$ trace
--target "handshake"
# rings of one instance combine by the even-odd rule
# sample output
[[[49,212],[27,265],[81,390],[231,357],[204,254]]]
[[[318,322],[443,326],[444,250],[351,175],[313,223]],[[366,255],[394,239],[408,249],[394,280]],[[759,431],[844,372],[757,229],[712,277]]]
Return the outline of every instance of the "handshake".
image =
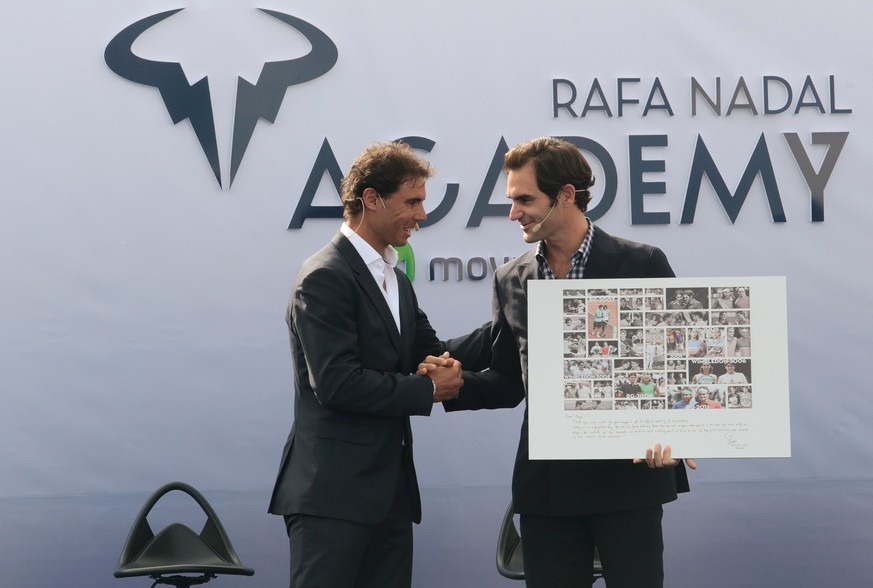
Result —
[[[445,352],[440,356],[427,356],[418,366],[416,373],[418,375],[428,376],[433,381],[435,388],[433,399],[434,403],[450,400],[456,397],[464,383],[463,380],[461,362],[450,357],[449,353]]]

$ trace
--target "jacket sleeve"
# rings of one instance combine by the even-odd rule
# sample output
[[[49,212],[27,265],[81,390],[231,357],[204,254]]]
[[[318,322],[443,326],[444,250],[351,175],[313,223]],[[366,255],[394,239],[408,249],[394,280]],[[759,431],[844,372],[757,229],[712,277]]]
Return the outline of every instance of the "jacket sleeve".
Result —
[[[464,371],[464,385],[456,398],[443,403],[446,411],[506,408],[512,408],[521,403],[525,395],[519,352],[515,337],[504,313],[502,299],[505,294],[501,291],[498,279],[495,276],[492,309],[493,318],[489,331],[490,349],[490,362],[487,370],[476,372]]]
[[[490,366],[492,354],[491,333],[491,322],[489,321],[468,334],[463,336],[447,340],[444,344],[446,349],[452,357],[458,359],[466,371],[477,372],[485,369]]]

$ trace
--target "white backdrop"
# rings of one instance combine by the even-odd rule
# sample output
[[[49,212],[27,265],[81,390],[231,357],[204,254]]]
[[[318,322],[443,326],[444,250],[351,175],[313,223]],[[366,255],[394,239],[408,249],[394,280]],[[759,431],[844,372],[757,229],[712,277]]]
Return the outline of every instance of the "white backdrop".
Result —
[[[325,140],[343,171],[367,143],[417,135],[435,142],[427,158],[436,170],[425,207],[434,211],[449,184],[457,184],[458,199],[445,217],[413,236],[418,298],[442,336],[456,336],[489,319],[491,270],[484,280],[429,280],[429,262],[438,257],[501,259],[525,251],[517,228],[500,215],[466,226],[481,190],[491,203],[504,204],[505,179],[501,173],[491,190],[487,174],[502,139],[510,146],[539,135],[586,137],[602,146],[615,164],[615,203],[595,222],[609,232],[662,247],[679,276],[787,275],[793,457],[786,460],[707,460],[692,477],[692,484],[818,482],[868,485],[873,476],[872,405],[866,398],[867,341],[873,328],[866,271],[873,206],[868,187],[873,148],[869,102],[873,61],[867,47],[871,7],[863,3],[736,2],[724,7],[670,1],[606,4],[551,1],[515,4],[450,0],[427,6],[391,0],[353,4],[335,1],[33,2],[10,5],[0,27],[3,87],[0,218],[0,388],[4,402],[0,415],[0,499],[146,494],[170,479],[183,479],[204,490],[256,493],[265,500],[292,417],[292,377],[283,312],[300,261],[330,238],[340,221],[309,218],[300,229],[287,229]],[[414,420],[421,485],[428,489],[507,486],[521,415],[519,411],[447,416],[438,410],[432,418]],[[124,79],[107,68],[103,55],[108,42],[125,27],[152,14],[185,7],[141,35],[132,50],[150,60],[181,63],[190,84],[208,75],[223,183],[220,188],[188,120],[174,126],[157,89]],[[302,34],[255,8],[267,8],[302,19],[323,31],[337,45],[337,64],[320,78],[289,87],[274,124],[259,121],[232,186],[229,180],[237,75],[255,84],[263,63],[300,57],[310,48]],[[707,178],[702,181],[693,223],[680,223],[700,138],[732,195],[763,135],[786,222],[773,222],[761,176],[755,178],[733,224]],[[818,172],[828,147],[813,144],[813,133],[848,133],[824,191],[824,221],[811,222],[811,192],[784,134],[795,134]],[[663,182],[641,200],[645,212],[670,214],[663,224],[632,223],[632,183]],[[336,189],[325,174],[312,202],[318,207],[338,204]],[[714,101],[721,80],[720,116],[698,95],[693,115],[692,77]],[[641,136],[655,136],[641,152],[651,169],[643,174],[633,148]],[[597,204],[610,176],[595,157]],[[856,534],[859,523],[850,519],[841,533]],[[860,517],[873,515],[868,500]]]

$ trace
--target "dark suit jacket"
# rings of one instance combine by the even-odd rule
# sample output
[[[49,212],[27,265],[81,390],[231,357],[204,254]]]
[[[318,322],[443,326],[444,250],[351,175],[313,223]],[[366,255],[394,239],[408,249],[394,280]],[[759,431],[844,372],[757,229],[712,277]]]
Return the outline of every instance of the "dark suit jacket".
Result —
[[[674,500],[678,491],[688,491],[687,478],[683,463],[672,469],[650,469],[644,464],[634,464],[629,460],[582,460],[534,461],[529,460],[527,409],[525,411],[513,477],[512,492],[515,511],[524,514],[550,516],[564,516],[629,510],[658,505]],[[528,322],[527,281],[540,277],[534,249],[497,269],[494,282],[492,338],[493,344],[491,370],[477,374],[465,374],[465,385],[457,399],[444,403],[447,410],[514,407],[526,396],[528,356],[527,326]],[[622,278],[673,277],[673,272],[663,252],[656,248],[614,237],[597,227],[584,276],[589,279]]]
[[[286,315],[295,370],[294,422],[285,446],[269,509],[272,514],[304,514],[374,524],[384,519],[389,510],[401,471],[409,482],[413,520],[419,523],[421,516],[420,498],[412,458],[412,438],[409,415],[429,415],[433,406],[433,385],[429,377],[412,375],[420,359],[445,350],[418,304],[410,281],[396,269],[399,290],[401,333],[397,329],[391,311],[368,269],[350,241],[338,232],[330,243],[304,262],[294,286]],[[470,337],[456,340],[450,350],[462,357],[481,355],[485,336],[481,331]]]

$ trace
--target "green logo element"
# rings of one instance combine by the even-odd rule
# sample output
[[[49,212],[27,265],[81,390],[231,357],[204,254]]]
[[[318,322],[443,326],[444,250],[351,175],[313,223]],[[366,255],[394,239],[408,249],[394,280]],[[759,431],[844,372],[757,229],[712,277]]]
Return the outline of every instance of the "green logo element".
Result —
[[[408,243],[400,247],[395,247],[399,255],[398,260],[398,267],[401,263],[405,264],[405,273],[410,282],[414,281],[415,275],[415,262],[414,253],[409,243]]]

